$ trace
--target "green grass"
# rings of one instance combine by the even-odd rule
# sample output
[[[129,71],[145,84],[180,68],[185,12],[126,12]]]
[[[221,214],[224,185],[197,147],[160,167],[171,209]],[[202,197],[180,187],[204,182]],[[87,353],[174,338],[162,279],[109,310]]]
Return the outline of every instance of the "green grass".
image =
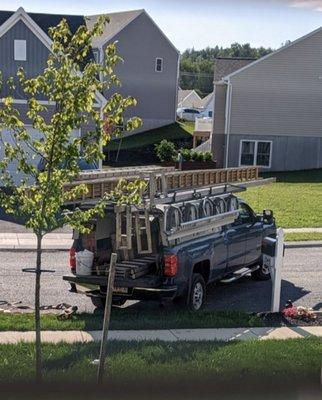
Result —
[[[319,233],[305,233],[299,232],[301,233],[286,233],[285,236],[285,240],[288,241],[322,241],[322,233],[318,232]]]
[[[221,380],[262,378],[278,380],[311,379],[318,380],[320,375],[321,361],[321,341],[317,338],[309,338],[280,341],[275,340],[263,341],[233,342],[224,343],[220,342],[178,342],[174,343],[156,342],[121,342],[113,341],[109,342],[108,349],[107,369],[109,377],[115,381],[124,382],[142,382],[146,383],[154,380],[167,382],[167,379],[185,378],[190,380],[196,378]],[[46,381],[63,383],[77,381],[78,383],[93,382],[98,368],[90,363],[99,355],[99,343],[81,344],[50,344],[43,344],[44,364],[44,377]],[[0,383],[10,383],[22,381],[29,382],[34,378],[34,344],[21,343],[16,345],[0,345],[1,362],[0,367]]]
[[[142,329],[163,329],[186,328],[223,328],[242,327],[263,326],[262,320],[258,317],[241,311],[206,311],[198,313],[194,313],[183,310],[177,311],[172,311],[161,309],[151,311],[147,310],[120,309],[114,308],[112,314],[110,328],[115,330]],[[56,315],[50,314],[42,315],[42,330],[98,330],[102,328],[102,314],[78,314],[73,316],[71,320],[62,321],[58,319]],[[33,314],[0,314],[0,331],[8,331],[12,330],[25,331],[34,330],[34,318]]]
[[[272,209],[276,218],[278,226],[286,228],[307,227],[322,227],[322,169],[314,170],[284,173],[273,173],[270,175],[278,177],[276,183],[260,187],[248,189],[246,192],[241,194],[241,197],[247,201],[256,211],[261,212],[265,209]]]
[[[177,123],[169,125],[159,128],[129,136],[122,139],[121,150],[133,149],[155,144],[159,142],[164,139],[171,141],[188,138],[192,135],[194,128],[194,123],[190,122],[186,122],[182,123],[177,122]],[[117,151],[119,146],[119,140],[114,140],[107,145],[107,150],[112,151]]]

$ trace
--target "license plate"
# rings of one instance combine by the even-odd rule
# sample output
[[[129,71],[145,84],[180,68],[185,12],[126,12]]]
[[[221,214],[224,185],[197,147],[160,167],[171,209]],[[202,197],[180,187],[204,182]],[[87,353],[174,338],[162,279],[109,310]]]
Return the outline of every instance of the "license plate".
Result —
[[[124,287],[114,287],[114,291],[112,292],[117,293],[127,294],[128,292],[128,288]]]

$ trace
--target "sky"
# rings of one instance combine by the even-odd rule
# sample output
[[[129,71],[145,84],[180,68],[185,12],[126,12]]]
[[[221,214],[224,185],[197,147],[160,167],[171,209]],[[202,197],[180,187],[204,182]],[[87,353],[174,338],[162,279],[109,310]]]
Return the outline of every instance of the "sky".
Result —
[[[21,6],[27,11],[32,12],[79,14],[87,15],[144,8],[179,50],[183,51],[188,48],[202,49],[206,47],[227,46],[234,42],[247,43],[257,47],[262,46],[276,49],[288,40],[292,41],[322,26],[322,0],[0,0],[0,10],[15,10]]]

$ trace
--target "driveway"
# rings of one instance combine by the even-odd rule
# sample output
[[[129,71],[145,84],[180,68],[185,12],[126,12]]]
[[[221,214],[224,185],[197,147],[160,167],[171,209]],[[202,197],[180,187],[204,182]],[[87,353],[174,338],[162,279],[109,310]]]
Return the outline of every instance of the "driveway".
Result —
[[[282,279],[282,306],[289,298],[297,305],[309,306],[316,310],[322,310],[322,248],[311,248],[309,249],[290,249],[286,250]],[[254,281],[248,276],[232,284],[220,284],[209,287],[206,309],[213,310],[244,310],[250,312],[266,311],[270,309],[271,283]],[[22,268],[35,266],[35,253],[25,252],[1,252],[0,300],[5,300],[10,302],[21,301],[25,304],[33,305],[34,280],[34,275],[20,272]],[[84,296],[70,293],[68,283],[62,280],[62,275],[68,274],[68,251],[49,253],[43,254],[44,268],[54,269],[55,273],[42,275],[42,288],[41,301],[43,305],[54,305],[64,302],[78,306],[80,312],[92,312],[94,308],[90,300]],[[158,307],[157,302],[143,303],[127,302],[128,307],[144,309]]]

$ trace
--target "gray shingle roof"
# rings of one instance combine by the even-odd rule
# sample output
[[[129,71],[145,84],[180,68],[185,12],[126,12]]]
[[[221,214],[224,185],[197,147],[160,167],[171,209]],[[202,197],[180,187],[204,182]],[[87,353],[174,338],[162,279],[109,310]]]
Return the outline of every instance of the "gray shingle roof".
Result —
[[[145,11],[142,9],[140,10],[134,10],[122,12],[106,13],[109,18],[109,23],[105,27],[103,34],[99,37],[93,39],[93,47],[99,47],[115,36],[119,32],[137,17]],[[91,29],[99,17],[105,14],[97,14],[99,15],[86,16],[86,23],[88,28]]]
[[[248,65],[256,60],[257,59],[249,58],[216,58],[215,61],[215,66],[214,81],[217,82],[221,81],[223,78],[232,73]]]

